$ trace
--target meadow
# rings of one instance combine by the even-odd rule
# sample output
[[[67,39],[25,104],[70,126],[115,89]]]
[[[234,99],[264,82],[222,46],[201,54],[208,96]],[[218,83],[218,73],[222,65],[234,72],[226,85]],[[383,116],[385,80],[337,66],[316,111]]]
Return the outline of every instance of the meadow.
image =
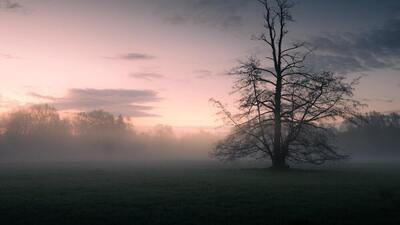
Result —
[[[0,165],[0,225],[20,224],[63,225],[69,224],[106,225],[149,224],[216,225],[222,224],[233,225],[238,224],[289,225],[323,225],[400,224],[400,166],[380,164],[350,164],[338,166],[303,168],[287,172],[273,172],[256,166],[246,165],[222,165],[215,163],[192,162],[139,164],[135,163],[32,163],[26,164],[4,163]]]

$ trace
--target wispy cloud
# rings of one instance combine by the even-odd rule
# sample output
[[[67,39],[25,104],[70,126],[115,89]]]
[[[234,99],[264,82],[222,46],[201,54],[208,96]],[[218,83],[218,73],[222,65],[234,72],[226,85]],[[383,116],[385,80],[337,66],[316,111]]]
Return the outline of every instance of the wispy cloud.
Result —
[[[150,81],[152,80],[161,79],[165,78],[165,76],[161,74],[157,73],[145,72],[141,72],[137,73],[131,73],[130,72],[129,77],[137,79],[141,79]]]
[[[105,57],[106,59],[121,60],[150,60],[155,58],[154,56],[147,54],[143,53],[131,52],[132,53],[128,53],[117,55],[118,56],[109,57]]]
[[[170,24],[176,25],[180,25],[184,24],[188,22],[188,18],[185,16],[176,14],[174,15],[168,16],[165,18],[165,22],[169,23]]]
[[[134,117],[142,117],[157,116],[150,112],[154,107],[147,104],[160,101],[160,99],[157,92],[152,90],[121,89],[70,89],[66,96],[60,98],[38,94],[32,92],[28,93],[30,96],[44,100],[61,110],[65,110],[88,111],[96,109],[102,109],[115,114],[121,114]]]
[[[196,70],[192,72],[194,73],[196,78],[200,79],[204,79],[211,78],[213,75],[212,71],[208,70]]]
[[[368,102],[376,102],[391,103],[395,102],[395,99],[391,98],[364,98],[362,99],[361,100],[361,101]]]
[[[19,3],[15,1],[9,0],[0,0],[0,9],[4,9],[13,10],[17,9],[22,8],[22,5]]]
[[[176,25],[180,25],[188,23],[200,24],[204,24],[215,25],[223,28],[227,28],[241,26],[243,23],[244,18],[243,15],[243,9],[245,9],[251,1],[245,0],[188,0],[181,4],[179,8],[177,7],[171,7],[174,5],[165,5],[163,11],[167,11],[167,15],[164,15],[165,22]]]
[[[310,59],[314,65],[318,65],[318,69],[325,69],[332,70],[336,72],[344,73],[359,72],[377,69],[399,69],[398,64],[400,61],[400,19],[396,18],[385,22],[383,26],[360,33],[353,33],[331,34],[312,38],[310,42],[317,48],[314,55]]]
[[[29,92],[28,95],[35,98],[43,100],[48,100],[52,101],[57,100],[57,98],[52,96],[46,95],[42,95],[38,93],[33,92]]]
[[[16,56],[10,54],[0,53],[0,59],[20,59],[20,57]]]

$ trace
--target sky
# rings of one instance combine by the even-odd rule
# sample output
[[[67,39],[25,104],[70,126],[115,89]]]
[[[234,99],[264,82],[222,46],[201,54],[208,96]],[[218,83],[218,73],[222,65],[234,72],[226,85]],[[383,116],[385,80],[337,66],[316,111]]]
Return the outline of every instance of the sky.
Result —
[[[257,1],[247,0],[9,0],[0,0],[0,111],[6,111],[19,106],[41,103],[48,103],[65,112],[100,109],[132,117],[132,122],[139,126],[152,126],[158,124],[166,124],[176,127],[213,127],[222,124],[216,114],[218,110],[209,102],[210,98],[218,99],[230,105],[234,104],[235,95],[231,95],[232,78],[225,74],[239,61],[254,55],[268,54],[267,50],[251,37],[262,32],[263,12]],[[352,77],[359,76],[363,77],[355,92],[355,98],[369,105],[367,111],[394,112],[400,111],[400,24],[400,1],[394,0],[334,0],[299,0],[293,11],[295,22],[290,25],[290,40],[306,40],[317,47],[313,59],[317,67]]]

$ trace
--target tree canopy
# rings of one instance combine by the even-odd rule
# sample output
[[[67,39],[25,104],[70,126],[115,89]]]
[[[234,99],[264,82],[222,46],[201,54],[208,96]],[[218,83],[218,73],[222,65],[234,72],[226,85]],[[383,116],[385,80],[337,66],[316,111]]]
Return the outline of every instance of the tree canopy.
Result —
[[[233,126],[232,131],[224,141],[219,142],[212,155],[222,160],[233,160],[244,157],[252,157],[260,159],[271,159],[274,168],[282,169],[289,167],[287,162],[321,164],[329,160],[345,159],[346,155],[338,153],[333,141],[334,132],[324,124],[329,121],[353,115],[360,104],[352,99],[354,86],[358,80],[348,82],[345,77],[333,73],[329,71],[315,71],[305,62],[310,52],[305,42],[292,42],[289,37],[288,23],[294,22],[290,11],[294,5],[291,0],[259,0],[264,10],[264,32],[256,38],[264,44],[267,56],[259,58],[253,56],[244,61],[240,62],[238,67],[234,68],[230,74],[237,79],[233,87],[235,93],[240,93],[237,109],[238,113],[230,113],[221,102],[213,100],[220,109],[228,124]]]

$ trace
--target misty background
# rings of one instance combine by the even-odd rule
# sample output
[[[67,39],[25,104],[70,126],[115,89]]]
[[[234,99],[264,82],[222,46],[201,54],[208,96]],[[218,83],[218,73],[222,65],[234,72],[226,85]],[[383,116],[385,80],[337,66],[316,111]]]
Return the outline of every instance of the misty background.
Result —
[[[172,161],[177,160],[213,160],[209,156],[210,152],[218,141],[222,139],[226,133],[200,130],[188,132],[178,132],[170,126],[164,125],[157,125],[147,130],[137,129],[129,118],[121,115],[117,116],[111,113],[101,110],[67,114],[60,112],[52,106],[45,104],[17,108],[1,115],[0,138],[0,161],[7,162],[46,161],[139,161],[144,162],[166,160]],[[396,113],[386,114],[373,112],[351,118],[339,124],[335,129],[339,150],[350,155],[350,160],[396,160],[400,158],[400,140],[398,136],[400,132],[400,115]]]
[[[219,136],[203,131],[179,135],[174,132],[171,126],[158,125],[145,132],[139,132],[131,123],[128,118],[121,116],[115,116],[108,112],[100,110],[78,113],[73,115],[63,116],[53,107],[48,105],[36,105],[17,109],[3,115],[1,124],[0,153],[0,161],[39,161],[82,160],[109,161],[116,160],[120,161],[141,160],[172,160],[195,159],[206,159],[208,151]]]

